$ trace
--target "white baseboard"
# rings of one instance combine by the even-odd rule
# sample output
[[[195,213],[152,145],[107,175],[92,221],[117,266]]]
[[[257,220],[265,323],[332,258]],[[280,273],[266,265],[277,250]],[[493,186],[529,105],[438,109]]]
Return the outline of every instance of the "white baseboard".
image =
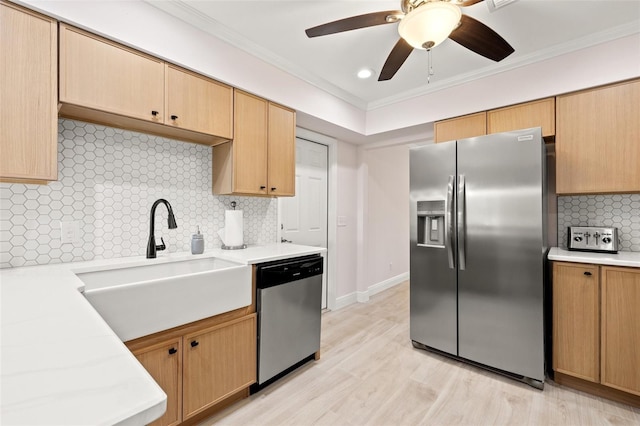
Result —
[[[363,291],[353,292],[347,295],[343,296],[337,298],[333,310],[338,310],[356,302],[360,303],[364,303],[368,302],[370,297],[405,281],[409,279],[409,272],[405,272],[405,273],[392,277],[369,287],[367,291]]]
[[[405,272],[405,273],[395,276],[371,286],[370,286],[368,290],[369,296],[372,296],[383,291],[401,283],[409,279],[409,272]]]
[[[357,299],[356,292],[354,292],[347,295],[336,298],[335,303],[333,310],[337,310],[357,302]]]

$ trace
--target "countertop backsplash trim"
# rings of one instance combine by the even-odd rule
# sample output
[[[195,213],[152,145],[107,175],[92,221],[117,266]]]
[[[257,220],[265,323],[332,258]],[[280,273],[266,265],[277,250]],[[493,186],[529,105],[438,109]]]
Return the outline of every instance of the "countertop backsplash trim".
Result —
[[[640,252],[640,194],[615,194],[611,195],[558,196],[558,246],[567,249],[567,227],[572,226],[594,226],[615,227],[619,228],[620,251]]]
[[[244,239],[246,244],[265,244],[276,242],[277,228],[277,200],[273,198],[228,196],[213,196],[211,184],[212,166],[211,147],[178,141],[141,133],[65,119],[58,119],[58,181],[42,185],[0,183],[0,268],[144,255],[148,236],[150,207],[157,198],[166,198],[173,207],[178,227],[175,231],[167,229],[166,209],[158,209],[156,216],[156,239],[164,238],[169,252],[190,251],[191,235],[199,227],[205,239],[205,248],[221,247],[217,231],[224,226],[224,212],[233,200],[244,213]],[[61,221],[76,221],[79,225],[79,242],[61,244]]]

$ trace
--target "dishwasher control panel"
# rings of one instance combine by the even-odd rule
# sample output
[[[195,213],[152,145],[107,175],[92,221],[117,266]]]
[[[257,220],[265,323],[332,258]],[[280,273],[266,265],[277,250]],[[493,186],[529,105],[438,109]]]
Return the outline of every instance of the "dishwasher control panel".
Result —
[[[609,227],[585,227],[573,226],[568,229],[568,250],[601,252],[618,253],[618,232],[617,228]]]
[[[260,264],[257,266],[257,288],[265,288],[318,275],[322,275],[323,271],[323,258],[319,255],[313,255]]]

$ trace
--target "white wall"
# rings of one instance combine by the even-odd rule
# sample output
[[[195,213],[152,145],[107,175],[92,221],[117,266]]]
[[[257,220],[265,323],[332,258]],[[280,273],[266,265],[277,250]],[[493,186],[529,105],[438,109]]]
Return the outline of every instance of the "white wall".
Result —
[[[358,218],[357,207],[357,149],[354,145],[343,142],[338,142],[338,158],[337,187],[338,191],[337,198],[337,214],[340,220],[344,220],[344,225],[337,224],[337,270],[336,295],[338,299],[352,294],[356,291],[357,275],[356,271],[357,259],[357,222]]]
[[[361,282],[365,287],[358,290],[372,292],[372,287],[394,284],[407,278],[409,269],[409,149],[407,144],[382,148],[363,150],[362,161],[366,163],[367,175],[366,189],[367,193],[366,212],[363,216],[365,239],[363,248],[365,264],[363,269],[365,273]]]

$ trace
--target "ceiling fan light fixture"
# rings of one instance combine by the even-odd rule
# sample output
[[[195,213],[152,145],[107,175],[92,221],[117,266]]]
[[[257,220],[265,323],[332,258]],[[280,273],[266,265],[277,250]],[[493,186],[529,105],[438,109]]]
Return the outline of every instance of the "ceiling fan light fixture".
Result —
[[[402,38],[413,47],[417,49],[429,49],[436,46],[446,39],[458,25],[462,15],[459,7],[450,3],[440,1],[426,3],[414,9],[405,16],[399,24],[398,31]]]

